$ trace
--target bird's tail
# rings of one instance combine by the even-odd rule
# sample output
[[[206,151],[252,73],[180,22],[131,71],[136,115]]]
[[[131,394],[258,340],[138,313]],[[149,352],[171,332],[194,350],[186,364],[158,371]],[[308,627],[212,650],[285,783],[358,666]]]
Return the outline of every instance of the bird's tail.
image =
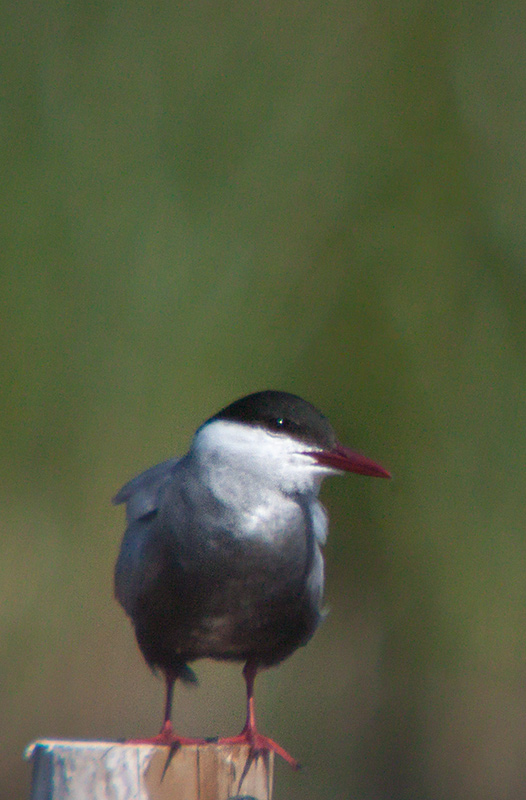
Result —
[[[177,678],[183,683],[189,685],[195,685],[198,683],[198,679],[194,671],[186,664],[182,664],[177,670]]]

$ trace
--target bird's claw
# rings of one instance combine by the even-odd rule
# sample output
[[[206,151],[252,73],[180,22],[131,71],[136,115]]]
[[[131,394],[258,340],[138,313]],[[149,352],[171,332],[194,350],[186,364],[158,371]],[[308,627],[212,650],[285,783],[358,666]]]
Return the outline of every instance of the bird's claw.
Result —
[[[263,735],[256,731],[243,731],[236,736],[217,739],[217,745],[232,745],[241,744],[248,745],[250,749],[249,758],[249,767],[251,762],[260,756],[273,752],[284,760],[295,770],[301,769],[300,763],[295,759],[283,748],[276,742],[268,737]]]

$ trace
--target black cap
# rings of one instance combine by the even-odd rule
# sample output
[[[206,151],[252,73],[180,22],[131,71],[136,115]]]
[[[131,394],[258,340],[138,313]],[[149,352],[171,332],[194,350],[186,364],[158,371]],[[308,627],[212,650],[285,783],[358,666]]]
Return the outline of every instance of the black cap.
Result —
[[[332,448],[337,441],[335,432],[326,417],[310,403],[295,395],[283,391],[268,390],[247,395],[229,405],[213,416],[209,421],[218,420],[228,420],[261,427],[273,433],[281,433],[307,443],[326,449]]]

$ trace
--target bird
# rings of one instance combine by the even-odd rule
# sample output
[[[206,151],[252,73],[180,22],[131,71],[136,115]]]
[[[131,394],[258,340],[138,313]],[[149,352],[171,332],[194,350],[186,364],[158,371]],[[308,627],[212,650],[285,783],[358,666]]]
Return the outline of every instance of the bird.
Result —
[[[202,658],[244,663],[243,674],[246,686],[246,721],[239,735],[214,739],[219,744],[248,744],[253,757],[273,751],[296,769],[299,763],[276,742],[257,730],[253,685],[259,670],[277,665],[310,640],[323,616],[324,565],[321,548],[328,534],[328,516],[318,497],[323,478],[347,472],[389,479],[390,473],[378,464],[340,444],[328,419],[308,401],[288,392],[267,389],[242,397],[217,412],[197,429],[186,455],[165,460],[129,480],[114,497],[114,504],[125,504],[127,524],[114,572],[115,596],[132,622],[139,648],[150,668],[163,674],[165,683],[164,717],[159,735],[135,741],[177,747],[209,741],[178,736],[170,722],[175,681],[196,683],[196,676],[189,664]]]

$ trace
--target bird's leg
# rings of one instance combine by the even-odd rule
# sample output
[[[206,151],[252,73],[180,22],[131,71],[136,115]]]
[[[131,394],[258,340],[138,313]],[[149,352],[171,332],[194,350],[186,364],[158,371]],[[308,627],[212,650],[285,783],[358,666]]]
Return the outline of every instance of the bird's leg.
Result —
[[[300,764],[278,744],[271,739],[261,734],[257,730],[255,715],[254,684],[258,669],[257,661],[247,661],[243,670],[243,675],[246,684],[247,706],[246,720],[242,731],[237,736],[218,739],[218,744],[249,744],[252,758],[256,757],[261,753],[272,751],[285,760],[294,770],[299,768]]]
[[[173,734],[173,730],[171,720],[171,715],[175,682],[176,679],[174,674],[170,672],[166,672],[165,677],[165,685],[166,689],[164,714],[163,721],[159,735],[161,737],[171,737]]]
[[[254,689],[255,680],[257,673],[257,665],[255,662],[247,661],[243,669],[243,675],[246,685],[246,696],[247,708],[245,725],[243,729],[243,732],[249,735],[256,732]]]
[[[133,739],[126,742],[128,744],[163,745],[170,747],[172,755],[182,746],[187,745],[202,745],[207,743],[205,739],[197,738],[182,737],[174,733],[171,721],[171,716],[174,688],[177,675],[166,670],[165,675],[165,683],[166,689],[164,714],[163,723],[159,734],[153,737],[141,739]]]

